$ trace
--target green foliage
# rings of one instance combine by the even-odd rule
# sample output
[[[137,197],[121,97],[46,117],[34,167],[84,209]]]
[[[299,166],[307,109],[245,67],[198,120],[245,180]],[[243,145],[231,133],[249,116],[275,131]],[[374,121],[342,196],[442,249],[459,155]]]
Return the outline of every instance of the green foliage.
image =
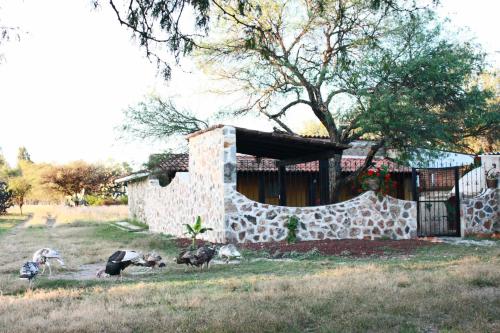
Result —
[[[193,224],[194,225],[184,224],[187,230],[186,234],[190,235],[192,239],[192,248],[196,248],[196,237],[200,234],[213,230],[212,228],[203,227],[202,225],[202,221],[200,216],[197,216],[195,223]]]
[[[10,190],[12,195],[12,199],[13,203],[19,206],[21,215],[22,215],[22,208],[25,202],[25,199],[27,195],[32,188],[32,186],[26,178],[22,177],[16,177],[9,179],[8,186]]]
[[[360,185],[361,183],[361,189],[365,191],[369,190],[373,190],[377,193],[381,195],[385,195],[389,194],[392,190],[396,188],[397,184],[393,179],[392,181],[391,175],[386,165],[382,165],[381,167],[374,169],[370,169],[360,175],[359,180]],[[371,187],[374,182],[377,186],[376,190]]]
[[[2,215],[6,213],[8,208],[12,206],[13,204],[12,199],[12,195],[11,191],[7,188],[7,184],[4,182],[0,181],[0,215]]]
[[[287,238],[287,242],[290,243],[295,243],[297,239],[297,232],[299,223],[299,219],[295,216],[291,216],[286,226],[288,230]]]
[[[203,35],[208,30],[210,7],[211,0],[185,0],[177,1],[155,0],[156,1],[145,0],[131,1],[125,6],[121,6],[120,0],[109,1],[113,8],[120,23],[124,26],[130,28],[139,42],[140,46],[145,49],[147,57],[158,65],[158,69],[166,80],[170,79],[171,75],[171,67],[162,54],[151,50],[156,49],[161,50],[165,49],[172,54],[177,61],[181,56],[191,53],[194,47],[194,37]],[[194,22],[193,26],[178,23],[184,21],[181,16],[186,15],[185,11],[195,19],[188,19]],[[151,23],[156,27],[154,30],[160,33],[162,37],[156,36],[151,27]],[[98,7],[102,0],[93,0],[95,6]]]
[[[118,197],[115,198],[107,196],[89,195],[85,195],[84,200],[88,205],[93,206],[101,206],[120,205],[124,205],[128,204],[128,198],[126,195],[122,195]]]
[[[151,96],[144,101],[133,107],[129,107],[124,113],[125,117],[125,121],[119,130],[134,137],[164,140],[164,139],[174,135],[185,135],[208,127],[208,121],[199,119],[195,115],[188,110],[178,109],[171,100],[164,100],[159,97]]]
[[[114,180],[124,175],[127,171],[126,166],[122,165],[110,165],[90,164],[83,161],[77,161],[64,165],[51,167],[43,176],[42,182],[61,194],[71,197],[77,206],[85,194],[89,194],[99,196],[105,198],[114,198],[124,193],[121,190],[122,186],[114,183]]]

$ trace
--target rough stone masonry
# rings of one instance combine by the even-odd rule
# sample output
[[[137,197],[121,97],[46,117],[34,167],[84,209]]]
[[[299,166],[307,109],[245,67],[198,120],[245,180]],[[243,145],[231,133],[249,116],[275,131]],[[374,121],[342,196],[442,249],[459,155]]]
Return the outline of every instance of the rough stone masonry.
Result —
[[[197,215],[201,216],[204,224],[214,230],[201,235],[203,239],[214,242],[263,242],[284,240],[288,232],[286,225],[291,215],[299,218],[298,239],[303,240],[340,239],[377,239],[381,238],[402,239],[415,238],[417,234],[416,211],[416,203],[388,197],[379,198],[374,192],[367,192],[348,201],[331,205],[312,207],[287,207],[264,204],[253,201],[236,191],[236,129],[230,126],[216,126],[189,136],[189,172],[178,173],[172,182],[166,187],[160,187],[157,181],[146,179],[128,185],[130,217],[135,217],[148,224],[152,231],[166,233],[185,238],[184,223],[193,223]]]

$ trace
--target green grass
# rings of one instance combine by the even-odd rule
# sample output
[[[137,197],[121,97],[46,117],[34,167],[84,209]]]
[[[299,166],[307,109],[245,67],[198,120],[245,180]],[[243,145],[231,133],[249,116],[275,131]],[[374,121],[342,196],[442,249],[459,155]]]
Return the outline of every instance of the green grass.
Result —
[[[0,215],[0,236],[13,228],[23,222],[27,219],[27,216],[23,215],[13,214],[8,214],[6,215]]]
[[[172,260],[179,251],[174,238],[165,235],[136,233],[120,230],[107,222],[69,224],[53,228],[24,228],[14,234],[5,234],[0,243],[0,291],[0,326],[13,330],[137,332],[175,331],[186,332],[420,332],[437,330],[441,332],[498,332],[500,305],[500,246],[483,247],[443,244],[421,247],[413,255],[405,256],[388,249],[383,257],[368,257],[324,256],[315,251],[307,253],[285,253],[282,260],[271,260],[268,252],[243,250],[241,264],[214,264],[207,271],[174,264]],[[26,291],[26,285],[17,280],[17,272],[20,262],[29,256],[32,248],[48,242],[63,252],[69,271],[77,272],[82,264],[103,263],[114,250],[124,248],[159,252],[167,263],[167,268],[137,275],[132,268],[127,270],[122,283],[113,279],[82,279],[42,276],[37,280],[33,291]],[[45,320],[49,312],[51,321]]]

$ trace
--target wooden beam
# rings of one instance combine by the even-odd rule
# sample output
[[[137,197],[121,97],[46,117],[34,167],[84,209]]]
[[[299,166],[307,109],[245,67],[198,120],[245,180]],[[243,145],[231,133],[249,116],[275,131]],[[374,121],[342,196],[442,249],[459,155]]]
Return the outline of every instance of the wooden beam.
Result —
[[[276,162],[277,167],[297,164],[304,163],[308,162],[328,159],[333,157],[338,154],[338,151],[322,151],[324,152],[315,153],[302,156],[295,158],[286,159],[282,160]]]
[[[308,197],[308,205],[310,206],[314,206],[316,205],[316,201],[317,181],[317,176],[314,174],[309,174],[309,178]]]
[[[325,205],[330,203],[329,188],[329,161],[326,159],[319,161],[320,195],[320,203],[321,205]]]
[[[261,203],[265,203],[265,182],[264,175],[263,173],[259,173],[258,176],[258,182],[259,180],[258,187],[258,201]]]
[[[278,173],[279,179],[279,205],[284,206],[286,206],[287,202],[286,195],[286,170],[285,166],[280,166],[279,169]]]

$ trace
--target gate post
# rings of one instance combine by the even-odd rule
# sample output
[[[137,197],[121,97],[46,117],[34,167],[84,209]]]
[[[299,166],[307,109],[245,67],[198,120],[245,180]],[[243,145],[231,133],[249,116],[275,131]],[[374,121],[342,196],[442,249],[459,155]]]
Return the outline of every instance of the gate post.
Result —
[[[286,191],[286,179],[285,174],[286,176],[286,167],[284,166],[280,166],[278,170],[279,184],[279,205],[282,206],[286,206],[287,204]]]
[[[456,201],[455,212],[456,233],[456,236],[459,237],[461,236],[461,226],[460,205],[460,199],[459,180],[460,176],[459,172],[459,168],[458,166],[454,168],[455,194]]]
[[[417,236],[420,235],[421,230],[420,221],[420,208],[418,191],[417,184],[417,172],[416,168],[412,168],[412,192],[413,200],[416,201],[417,211],[417,218],[416,216],[417,222]]]

